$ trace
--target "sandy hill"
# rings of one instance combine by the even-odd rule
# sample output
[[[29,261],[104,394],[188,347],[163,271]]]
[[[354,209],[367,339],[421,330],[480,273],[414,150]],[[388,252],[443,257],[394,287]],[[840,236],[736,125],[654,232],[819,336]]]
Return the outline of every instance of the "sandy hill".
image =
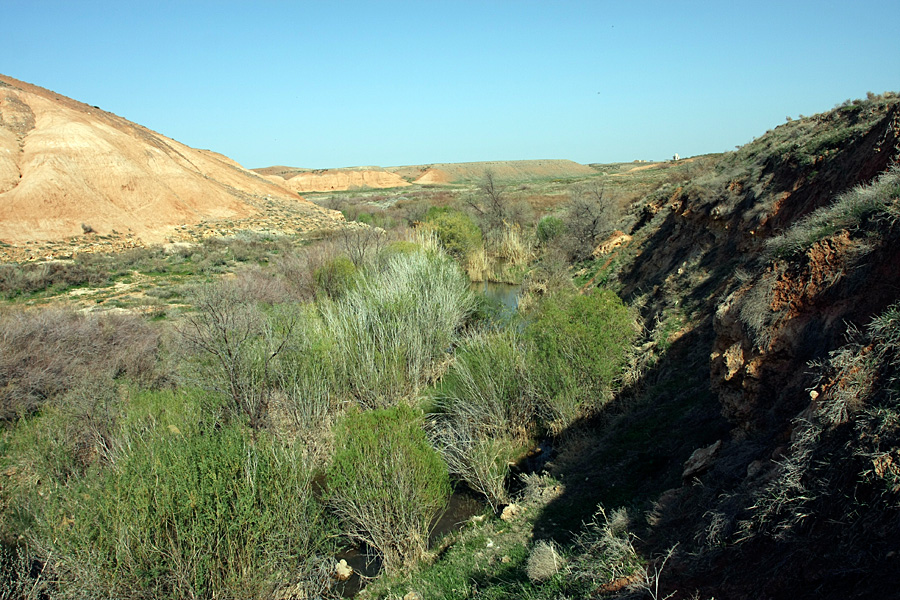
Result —
[[[258,216],[268,202],[288,203],[311,213],[325,213],[289,190],[263,178],[218,153],[194,149],[110,113],[38,87],[0,75],[0,241],[9,244],[58,240],[83,235],[82,223],[101,235],[128,232],[144,243],[160,241],[176,226],[220,219],[242,219]]]
[[[314,170],[277,166],[254,170],[269,180],[299,193],[337,191],[357,189],[381,189],[407,186],[411,185],[408,181],[399,176],[380,167],[371,166]]]
[[[444,163],[391,167],[367,166],[317,170],[280,166],[262,168],[253,170],[269,180],[299,193],[338,191],[357,189],[378,189],[400,187],[415,184],[423,185],[468,183],[480,180],[486,171],[492,171],[499,181],[517,181],[548,178],[565,178],[597,174],[595,169],[571,160],[546,160],[496,161],[463,163]]]

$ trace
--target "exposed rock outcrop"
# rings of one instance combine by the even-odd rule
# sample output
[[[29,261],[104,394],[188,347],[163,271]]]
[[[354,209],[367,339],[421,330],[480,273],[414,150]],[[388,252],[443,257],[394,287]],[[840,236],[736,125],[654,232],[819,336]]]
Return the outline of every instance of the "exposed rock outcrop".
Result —
[[[898,429],[896,425],[897,304],[900,294],[900,173],[894,165],[900,152],[900,98],[890,93],[782,126],[720,161],[715,172],[679,186],[661,189],[651,197],[631,234],[639,254],[620,277],[627,295],[642,295],[648,320],[679,307],[690,312],[709,341],[696,352],[709,351],[709,387],[731,429],[719,445],[706,440],[684,465],[685,484],[660,496],[652,511],[653,551],[661,552],[678,540],[683,555],[671,564],[673,586],[717,597],[875,597],[892,588],[897,553]]]

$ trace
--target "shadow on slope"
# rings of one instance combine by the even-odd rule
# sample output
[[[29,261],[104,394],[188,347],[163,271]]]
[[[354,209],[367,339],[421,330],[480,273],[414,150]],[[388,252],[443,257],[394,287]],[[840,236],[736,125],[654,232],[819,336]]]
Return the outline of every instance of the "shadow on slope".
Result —
[[[723,417],[722,388],[709,360],[720,335],[717,311],[732,293],[767,284],[762,276],[773,262],[761,254],[767,239],[798,218],[832,202],[838,194],[882,172],[896,154],[900,120],[897,98],[889,97],[856,104],[775,131],[723,160],[717,175],[650,199],[648,215],[633,234],[641,252],[619,272],[620,294],[629,301],[644,296],[643,317],[648,324],[678,306],[694,324],[637,382],[597,417],[574,425],[555,442],[559,453],[547,467],[565,486],[565,492],[544,509],[535,526],[535,536],[566,544],[601,504],[605,509],[630,508],[638,549],[645,558],[658,557],[677,544],[677,552],[668,564],[660,592],[679,599],[699,590],[704,597],[870,597],[890,589],[899,558],[897,508],[874,508],[879,491],[859,481],[860,459],[847,450],[853,443],[853,426],[838,426],[816,451],[817,468],[805,471],[799,487],[824,485],[823,501],[811,505],[804,523],[785,537],[748,525],[768,498],[762,492],[795,452],[799,412],[811,404],[808,390],[816,385],[811,361],[823,361],[841,345],[850,323],[860,327],[898,297],[894,233],[886,232],[880,246],[834,286],[801,307],[810,319],[802,328],[782,334],[800,336],[762,360],[780,361],[778,371],[762,369],[761,399],[746,416],[733,411]],[[723,441],[708,468],[683,482],[684,463],[694,451]],[[858,244],[874,243],[863,231]],[[747,401],[744,388],[738,390],[739,401]]]
[[[710,389],[706,348],[711,343],[712,325],[707,321],[675,341],[661,361],[647,372],[644,377],[601,414],[592,419],[576,423],[557,440],[560,452],[547,467],[564,485],[565,492],[546,507],[535,526],[535,536],[566,543],[584,522],[590,521],[600,504],[609,510],[625,506],[642,513],[665,490],[680,486],[684,462],[695,448],[706,446],[725,436],[729,428]]]

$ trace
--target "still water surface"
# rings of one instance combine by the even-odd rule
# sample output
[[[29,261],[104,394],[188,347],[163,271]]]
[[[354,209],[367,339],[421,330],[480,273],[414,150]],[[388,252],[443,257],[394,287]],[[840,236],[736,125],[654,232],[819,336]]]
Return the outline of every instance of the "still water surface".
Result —
[[[472,282],[469,288],[476,292],[481,293],[491,301],[495,303],[499,309],[496,320],[501,322],[509,320],[516,312],[523,287],[519,284],[513,284],[485,281],[483,282]]]

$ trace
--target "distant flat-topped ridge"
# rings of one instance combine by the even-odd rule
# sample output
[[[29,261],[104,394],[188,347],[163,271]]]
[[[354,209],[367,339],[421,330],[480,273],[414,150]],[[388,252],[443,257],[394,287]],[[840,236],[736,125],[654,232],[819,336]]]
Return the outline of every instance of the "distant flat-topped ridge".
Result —
[[[355,189],[379,189],[401,187],[411,185],[409,181],[380,167],[373,166],[332,169],[303,169],[279,166],[256,169],[255,172],[276,184],[286,187],[297,193],[340,191]]]
[[[335,216],[302,199],[294,192],[244,168],[231,159],[212,151],[194,149],[111,113],[30,84],[0,74],[0,243],[14,244],[60,240],[91,233],[100,235],[127,232],[145,244],[163,241],[176,227],[208,221],[250,218],[260,214],[266,203],[279,202],[334,220]]]
[[[253,169],[259,174],[273,182],[287,187],[299,193],[341,191],[356,189],[378,189],[408,186],[412,184],[427,185],[455,184],[479,181],[490,170],[499,181],[517,181],[548,178],[564,178],[593,175],[598,172],[592,168],[569,160],[559,159],[541,160],[495,161],[459,163],[444,163],[391,167],[363,166],[328,169],[313,169],[278,166]]]
[[[485,172],[490,171],[498,180],[515,181],[548,178],[564,178],[593,175],[598,172],[589,166],[565,159],[544,159],[539,160],[488,161],[482,162],[448,163],[434,163],[421,165],[394,167],[388,167],[387,170],[406,178],[410,178],[419,183],[463,183],[477,181],[484,177]]]

